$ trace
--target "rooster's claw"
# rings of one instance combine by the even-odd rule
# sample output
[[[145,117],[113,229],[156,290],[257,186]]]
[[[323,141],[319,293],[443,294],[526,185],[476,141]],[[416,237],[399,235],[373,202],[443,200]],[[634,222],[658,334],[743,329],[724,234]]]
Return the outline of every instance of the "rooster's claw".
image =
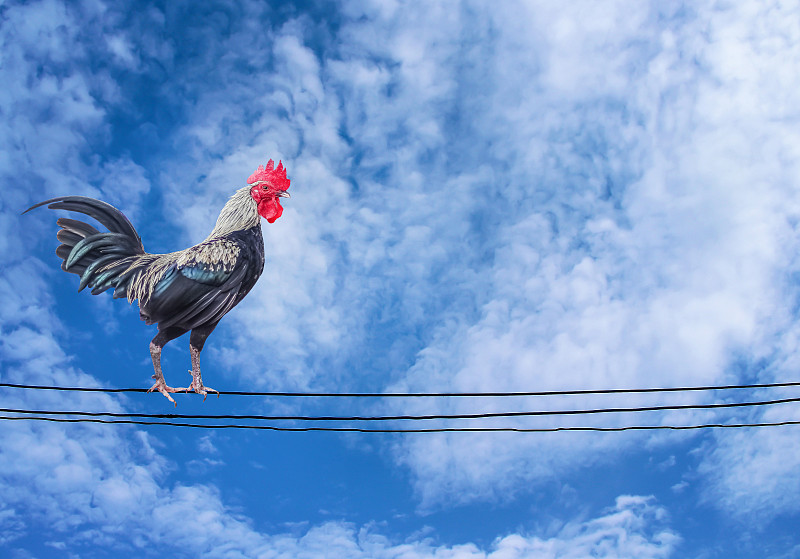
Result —
[[[212,388],[204,386],[202,380],[201,376],[199,374],[195,375],[191,370],[190,372],[193,377],[192,383],[187,388],[176,389],[185,392],[193,392],[204,395],[203,401],[205,401],[209,392],[213,392],[217,394],[217,398],[220,395],[218,391]]]
[[[163,378],[155,380],[156,382],[147,392],[152,392],[155,390],[159,391],[163,395],[177,407],[177,402],[169,394],[181,391],[181,389],[178,389],[167,386]]]

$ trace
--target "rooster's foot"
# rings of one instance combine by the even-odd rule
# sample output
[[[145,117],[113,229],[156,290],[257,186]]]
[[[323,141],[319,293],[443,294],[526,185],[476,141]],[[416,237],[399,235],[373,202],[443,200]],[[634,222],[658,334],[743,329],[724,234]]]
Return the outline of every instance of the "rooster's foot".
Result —
[[[203,394],[205,400],[209,392],[216,393],[219,398],[219,392],[212,388],[204,386],[200,374],[196,375],[190,371],[192,373],[193,379],[192,383],[188,387],[184,389],[179,389],[182,391],[188,392],[192,391],[199,394]]]
[[[163,377],[157,378],[154,374],[153,378],[156,378],[156,382],[147,392],[152,392],[155,390],[159,391],[162,394],[170,401],[177,406],[177,404],[174,399],[169,394],[181,391],[183,390],[170,387],[164,381]]]

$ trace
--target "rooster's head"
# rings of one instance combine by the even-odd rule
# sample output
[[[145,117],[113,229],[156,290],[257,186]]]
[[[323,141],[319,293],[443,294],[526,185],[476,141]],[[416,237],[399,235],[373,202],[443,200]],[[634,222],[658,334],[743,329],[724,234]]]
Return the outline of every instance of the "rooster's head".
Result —
[[[290,181],[287,177],[285,169],[280,160],[276,169],[274,165],[274,161],[270,159],[265,168],[262,164],[249,178],[247,182],[251,187],[250,193],[257,205],[259,214],[271,224],[282,215],[283,209],[279,201],[279,197],[291,197],[287,191],[290,185]]]

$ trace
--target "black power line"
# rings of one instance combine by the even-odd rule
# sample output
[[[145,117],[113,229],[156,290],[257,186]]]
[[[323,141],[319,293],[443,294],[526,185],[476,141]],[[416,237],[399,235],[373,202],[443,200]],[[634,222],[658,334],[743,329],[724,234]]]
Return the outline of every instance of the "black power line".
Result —
[[[410,392],[406,393],[360,392],[335,393],[325,392],[266,392],[244,391],[221,391],[220,395],[281,397],[364,397],[377,398],[400,397],[500,397],[611,394],[679,392],[705,391],[747,389],[761,389],[800,386],[800,381],[793,382],[706,386],[643,388],[587,389],[549,391],[505,392]],[[131,392],[145,393],[150,391],[144,388],[117,388],[49,386],[6,383],[0,383],[0,387],[39,390],[73,391],[88,392],[118,393]]]
[[[474,419],[574,415],[584,415],[610,413],[625,413],[659,411],[692,410],[703,410],[763,406],[800,402],[800,397],[772,400],[706,404],[685,404],[633,407],[557,410],[544,410],[458,414],[400,415],[372,416],[327,416],[251,415],[229,414],[222,415],[206,414],[164,414],[121,412],[97,412],[54,410],[36,410],[0,408],[0,413],[12,413],[27,414],[96,417],[164,419],[191,419],[285,421],[343,421],[343,422],[453,419]]]
[[[504,432],[537,433],[577,431],[590,432],[616,432],[636,430],[691,430],[715,428],[731,428],[770,427],[800,425],[800,421],[791,421],[729,424],[715,423],[688,425],[640,425],[616,427],[562,427],[540,428],[496,427],[453,427],[413,429],[372,429],[352,427],[286,427],[266,425],[218,424],[198,424],[118,419],[109,420],[94,418],[62,418],[31,416],[0,416],[0,420],[27,420],[70,423],[83,423],[154,425],[208,429],[241,429],[289,432],[310,432],[314,431],[327,432],[388,433],[433,433],[456,432]]]

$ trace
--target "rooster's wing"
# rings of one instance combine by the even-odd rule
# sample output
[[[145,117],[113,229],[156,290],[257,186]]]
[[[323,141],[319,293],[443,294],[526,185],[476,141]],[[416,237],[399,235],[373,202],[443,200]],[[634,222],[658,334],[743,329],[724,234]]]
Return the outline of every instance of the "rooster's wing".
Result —
[[[179,253],[155,284],[147,301],[141,308],[143,318],[149,324],[158,323],[160,331],[171,326],[190,330],[199,326],[216,323],[241,300],[252,287],[263,266],[263,257],[259,264],[257,256],[247,244],[236,238],[219,238],[206,241]]]

